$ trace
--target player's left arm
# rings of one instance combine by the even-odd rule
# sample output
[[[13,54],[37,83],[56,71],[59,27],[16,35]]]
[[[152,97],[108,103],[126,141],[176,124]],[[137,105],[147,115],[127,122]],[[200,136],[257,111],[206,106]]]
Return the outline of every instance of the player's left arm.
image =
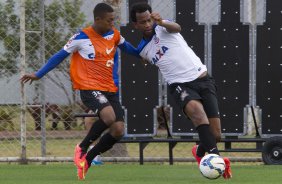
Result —
[[[174,22],[163,20],[159,13],[152,12],[154,13],[151,14],[151,18],[155,21],[157,25],[164,27],[169,33],[179,33],[181,30],[181,26],[178,24]]]

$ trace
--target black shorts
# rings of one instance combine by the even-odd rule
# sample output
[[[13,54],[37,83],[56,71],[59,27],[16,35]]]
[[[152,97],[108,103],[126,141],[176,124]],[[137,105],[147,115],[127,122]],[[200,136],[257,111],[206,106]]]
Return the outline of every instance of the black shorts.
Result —
[[[216,118],[220,116],[217,97],[216,92],[217,91],[214,79],[211,76],[207,75],[203,77],[190,82],[182,83],[174,83],[168,86],[171,94],[174,98],[176,102],[180,107],[182,109],[184,109],[187,103],[192,100],[199,100],[202,102],[203,106],[208,118]]]
[[[86,107],[90,109],[95,113],[99,113],[104,107],[108,106],[112,106],[116,116],[116,121],[124,121],[124,112],[119,101],[119,98],[117,93],[108,92],[89,90],[80,90],[80,93],[81,99],[83,103]]]

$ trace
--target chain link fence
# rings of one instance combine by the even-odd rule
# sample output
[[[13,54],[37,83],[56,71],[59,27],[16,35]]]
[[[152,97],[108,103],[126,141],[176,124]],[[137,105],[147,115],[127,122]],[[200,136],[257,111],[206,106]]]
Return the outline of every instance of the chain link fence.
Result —
[[[96,4],[103,0],[65,0],[61,1],[55,0],[0,0],[0,17],[1,21],[0,28],[0,117],[0,158],[7,162],[10,157],[21,158],[24,154],[27,158],[36,157],[63,157],[67,160],[71,160],[74,147],[87,133],[83,119],[74,119],[74,113],[85,112],[86,108],[82,105],[78,93],[72,90],[69,74],[69,59],[65,60],[54,70],[40,80],[30,85],[25,85],[25,98],[22,98],[21,87],[19,80],[22,70],[20,62],[25,62],[25,72],[29,73],[37,70],[45,63],[47,59],[62,48],[70,37],[79,30],[93,22],[92,11]],[[264,22],[265,0],[242,0],[242,23],[251,24],[251,31],[256,25]],[[220,16],[220,0],[197,0],[199,11],[198,22],[210,25],[218,19],[209,15]],[[150,0],[153,10],[160,12],[165,19],[175,20],[175,6],[175,1],[169,0]],[[104,2],[110,3],[115,7],[117,21],[116,26],[125,25],[128,21],[128,4],[126,0],[105,0]],[[139,156],[138,144],[129,144],[120,146],[113,151],[103,156],[125,157],[123,156],[134,158]],[[168,157],[168,146],[162,143],[152,143],[146,149],[144,157]],[[183,158],[191,157],[190,150],[193,144],[185,143],[176,145],[174,157]],[[229,156],[242,157],[258,157],[260,153],[228,153]],[[24,8],[25,16],[25,29],[22,33],[20,27],[21,8]],[[25,61],[22,60],[20,39],[24,37],[25,41]],[[25,116],[21,116],[21,107],[24,102],[26,103]],[[163,130],[158,130],[158,137],[165,137],[167,133]],[[25,123],[26,127],[22,127],[21,122]],[[250,145],[240,145],[246,147]]]

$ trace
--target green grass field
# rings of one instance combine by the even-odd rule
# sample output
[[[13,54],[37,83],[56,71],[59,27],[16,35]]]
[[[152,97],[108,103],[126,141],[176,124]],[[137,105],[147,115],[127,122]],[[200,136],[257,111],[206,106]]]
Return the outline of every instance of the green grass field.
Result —
[[[108,163],[102,166],[94,166],[90,168],[85,181],[78,181],[76,177],[76,172],[75,168],[72,164],[62,163],[57,164],[35,165],[0,164],[0,183],[4,184],[74,184],[79,183],[88,184],[142,184],[199,184],[214,183],[219,184],[223,183],[250,184],[282,184],[282,166],[274,166],[256,165],[252,164],[248,165],[244,164],[234,164],[232,168],[233,170],[233,178],[227,182],[222,178],[215,180],[209,180],[201,176],[197,167],[195,164],[185,164],[169,166],[170,165],[146,164],[142,166],[135,164],[110,164]]]

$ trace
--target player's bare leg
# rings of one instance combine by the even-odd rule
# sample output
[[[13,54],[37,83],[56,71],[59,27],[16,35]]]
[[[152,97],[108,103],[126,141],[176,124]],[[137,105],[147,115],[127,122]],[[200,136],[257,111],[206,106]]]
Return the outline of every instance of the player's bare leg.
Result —
[[[219,154],[219,153],[216,146],[216,141],[213,135],[210,130],[208,118],[207,117],[202,104],[199,100],[190,100],[186,105],[184,111],[186,114],[191,120],[196,128],[198,132],[200,141],[204,148],[208,153],[212,153],[220,155]],[[200,157],[202,157],[202,155],[197,155]]]
[[[215,137],[219,140],[221,136],[220,125],[220,123],[219,118],[212,118],[211,124],[212,122],[213,124],[214,125],[210,126],[209,121],[206,115],[202,105],[200,101],[195,100],[191,100],[193,101],[188,102],[185,108],[185,112],[190,118],[194,124],[198,132],[202,148],[209,153],[213,153],[219,155],[219,153],[216,145],[216,141]],[[232,176],[230,164],[230,160],[227,158],[223,158],[225,162],[226,168],[224,173],[223,176],[225,179],[230,179]],[[198,163],[200,162],[202,156],[204,155],[198,155],[198,152],[199,146],[195,145],[192,149],[193,156],[194,156]]]

